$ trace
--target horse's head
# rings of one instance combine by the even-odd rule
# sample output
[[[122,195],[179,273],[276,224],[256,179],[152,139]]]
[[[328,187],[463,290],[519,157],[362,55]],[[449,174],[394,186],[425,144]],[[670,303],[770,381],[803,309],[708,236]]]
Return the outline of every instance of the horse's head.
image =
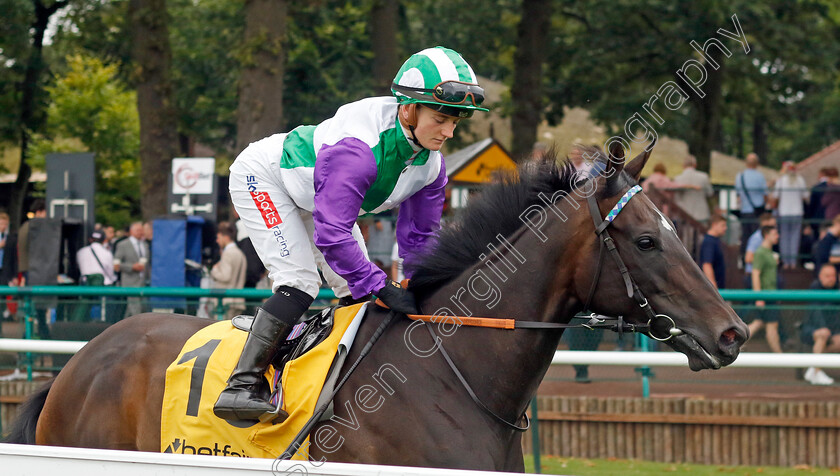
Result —
[[[616,258],[603,243],[604,236],[592,233],[596,219],[580,218],[586,231],[578,234],[581,246],[589,251],[578,255],[576,287],[582,301],[591,296],[590,310],[607,315],[622,315],[628,322],[643,324],[651,320],[651,333],[688,357],[691,370],[717,368],[733,363],[749,334],[748,328],[725,301],[696,264],[677,235],[674,226],[643,193],[627,194],[638,182],[642,170],[650,155],[650,148],[625,165],[622,146],[612,149],[601,174],[593,183],[597,185],[591,199],[597,206],[597,213],[584,199],[581,214],[606,217],[620,201],[627,201],[606,229],[621,259],[629,271],[630,280],[623,276]],[[646,310],[638,303],[644,299],[631,296],[634,281],[650,308]],[[661,316],[650,319],[655,314]]]

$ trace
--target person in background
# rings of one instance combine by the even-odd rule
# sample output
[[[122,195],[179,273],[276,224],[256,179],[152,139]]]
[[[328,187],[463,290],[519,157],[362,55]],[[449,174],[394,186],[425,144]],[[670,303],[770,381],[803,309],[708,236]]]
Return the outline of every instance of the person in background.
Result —
[[[2,274],[3,263],[3,259],[5,254],[5,250],[9,233],[9,226],[10,220],[9,215],[4,212],[0,212],[0,274]]]
[[[840,266],[840,215],[836,215],[827,228],[825,234],[817,243],[814,255],[815,273],[816,275],[823,264],[829,263],[836,267]]]
[[[30,221],[28,220],[21,225],[18,234],[18,247],[17,251],[18,259],[18,270],[20,277],[19,286],[25,286],[28,277],[29,263],[30,259],[29,252],[29,235]],[[44,200],[39,198],[34,200],[30,207],[31,218],[46,218],[46,204]]]
[[[221,222],[218,227],[217,236],[217,243],[220,247],[221,255],[220,259],[211,269],[210,274],[214,281],[214,288],[223,289],[242,289],[245,283],[247,271],[247,260],[245,255],[238,247],[236,243],[236,228],[228,222]],[[245,298],[223,298],[223,304],[226,308],[225,318],[230,319],[245,311]]]
[[[104,246],[105,236],[105,232],[96,230],[90,234],[89,241],[89,245],[82,248],[78,251],[76,257],[81,276],[85,277],[93,275],[101,275],[103,281],[100,285],[113,285],[116,281],[113,262],[113,254]]]
[[[149,275],[148,258],[150,253],[148,244],[144,238],[144,227],[142,222],[135,222],[130,225],[128,238],[117,243],[114,255],[114,270],[120,273],[120,287],[144,287],[148,281]],[[128,297],[125,318],[143,312],[143,305],[140,297]]]
[[[648,192],[652,188],[658,191],[669,201],[673,201],[675,191],[686,188],[667,177],[667,170],[664,164],[658,163],[654,165],[653,172],[642,184],[643,191]],[[661,207],[662,214],[671,217],[670,209],[667,200]]]
[[[238,248],[244,253],[247,263],[247,269],[244,288],[256,288],[266,277],[266,269],[261,260],[249,236],[247,228],[244,223],[239,217],[238,213],[233,208],[232,213],[235,219],[234,226],[236,230],[236,243]]]
[[[840,352],[840,319],[837,314],[836,303],[831,303],[824,301],[817,301],[811,304],[811,312],[801,328],[801,337],[804,344],[812,346],[813,353],[818,354],[826,352]],[[838,290],[837,271],[831,264],[825,263],[818,269],[818,278],[811,283],[810,290],[830,290],[834,291]],[[805,380],[814,385],[830,385],[834,383],[834,379],[829,376],[821,369],[817,367],[809,367],[804,374]],[[831,306],[835,306],[832,311]]]
[[[758,217],[765,211],[765,197],[767,193],[767,185],[765,177],[757,169],[759,162],[759,157],[754,153],[749,153],[746,158],[746,169],[737,174],[735,180],[735,189],[739,195],[742,228],[741,251],[744,252],[748,239],[758,227]]]
[[[782,175],[776,180],[772,196],[777,202],[777,209],[779,226],[781,259],[784,269],[792,269],[796,267],[801,236],[803,218],[809,194],[804,178],[796,172],[796,164],[791,161],[785,161],[782,166]]]
[[[761,245],[763,241],[763,237],[760,227],[749,237],[745,251],[744,259],[745,271],[745,289],[752,289],[752,265],[755,253]],[[776,219],[771,212],[764,212],[759,218],[759,223],[762,228],[766,226],[776,227],[777,225]]]
[[[571,149],[568,155],[569,162],[576,169],[576,175],[582,179],[593,177],[604,171],[604,165],[600,162],[594,160],[594,157],[588,156],[593,152],[584,152],[587,148],[580,144],[576,143]],[[598,145],[593,145],[591,150],[600,150]]]
[[[704,237],[701,247],[699,264],[704,273],[713,285],[718,289],[725,289],[726,271],[724,251],[722,242],[720,238],[726,233],[727,227],[727,223],[725,218],[719,215],[713,215],[710,219],[709,229]]]
[[[150,269],[153,265],[152,261],[153,255],[152,251],[153,249],[152,244],[154,232],[153,224],[150,220],[143,223],[143,238],[145,241],[149,250],[149,254],[147,257],[147,267]]]
[[[752,290],[757,291],[777,289],[777,274],[778,262],[772,251],[772,247],[779,241],[779,232],[775,227],[765,226],[761,228],[763,243],[755,253],[753,261],[752,278]],[[777,309],[768,309],[765,300],[759,300],[755,302],[758,309],[756,318],[749,322],[750,335],[755,335],[761,328],[765,327],[766,340],[772,351],[776,353],[782,353],[779,331],[779,313]]]
[[[7,243],[13,243],[14,241],[9,239],[9,224],[10,220],[9,215],[4,212],[0,212],[0,286],[6,286],[13,278],[10,272],[10,263],[6,264],[5,254],[6,256],[5,250]],[[2,303],[0,301],[0,309],[2,309],[2,316],[4,320],[10,318],[11,314],[5,303],[5,298]]]
[[[818,236],[820,224],[825,220],[825,208],[822,204],[822,198],[828,185],[828,168],[824,167],[819,170],[816,184],[811,188],[805,218],[810,221],[809,225],[813,232],[813,236]]]
[[[105,236],[105,240],[102,245],[109,250],[112,254],[114,250],[114,242],[116,237],[115,228],[112,226],[104,226],[103,231]]]
[[[824,208],[824,215],[827,220],[831,220],[836,216],[840,215],[840,176],[836,167],[830,167],[826,169],[827,183],[823,190],[823,194],[821,200],[821,204]]]
[[[24,286],[28,284],[30,261],[31,257],[29,251],[30,244],[29,233],[32,220],[37,219],[43,219],[47,217],[46,204],[44,199],[38,198],[33,201],[30,207],[29,219],[22,224],[18,232],[17,254],[18,266],[18,273],[17,282],[19,286]],[[44,340],[50,339],[51,335],[49,327],[47,323],[47,309],[40,306],[36,306],[36,318],[39,337]]]
[[[674,178],[674,182],[682,187],[675,192],[674,202],[693,218],[702,223],[706,223],[709,219],[711,214],[708,200],[713,196],[714,192],[708,173],[696,170],[696,158],[690,154],[686,156],[683,162],[684,169],[682,173]]]

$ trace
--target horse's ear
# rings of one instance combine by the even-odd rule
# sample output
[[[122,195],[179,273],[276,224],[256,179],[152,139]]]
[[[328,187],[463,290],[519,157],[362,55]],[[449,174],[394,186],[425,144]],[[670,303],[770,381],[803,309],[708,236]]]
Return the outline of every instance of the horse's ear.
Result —
[[[625,170],[633,177],[636,182],[638,182],[641,176],[642,171],[651,155],[651,153],[656,141],[655,140],[639,154],[626,165]]]
[[[608,152],[605,170],[603,174],[607,179],[607,184],[614,182],[618,177],[624,167],[625,163],[624,157],[625,151],[621,141],[613,141]]]

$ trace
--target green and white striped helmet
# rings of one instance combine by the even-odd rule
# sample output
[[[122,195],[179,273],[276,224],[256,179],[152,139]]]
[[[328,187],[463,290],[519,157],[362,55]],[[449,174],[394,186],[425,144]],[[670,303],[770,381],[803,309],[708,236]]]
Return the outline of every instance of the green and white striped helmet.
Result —
[[[478,84],[477,77],[468,63],[454,50],[438,46],[439,47],[425,49],[411,56],[402,66],[396,75],[391,86],[391,91],[401,104],[419,103],[450,116],[461,117],[471,117],[475,110],[487,111],[489,110],[480,106],[484,99],[484,91]]]

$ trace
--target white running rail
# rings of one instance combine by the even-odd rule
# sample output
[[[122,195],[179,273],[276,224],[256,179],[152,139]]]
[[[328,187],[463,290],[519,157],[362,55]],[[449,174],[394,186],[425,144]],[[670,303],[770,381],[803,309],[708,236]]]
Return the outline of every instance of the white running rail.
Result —
[[[363,476],[514,476],[514,473],[473,471],[339,463],[322,463],[318,465],[304,462],[202,455],[186,455],[78,448],[0,444],[0,458],[4,475],[25,476],[64,475],[97,476],[252,476],[260,475]]]
[[[552,361],[552,365],[568,365],[577,364],[633,366],[687,366],[688,362],[686,355],[674,352],[600,351],[556,351]],[[840,354],[787,353],[783,354],[765,353],[742,353],[731,366],[736,367],[763,368],[804,368],[809,367],[832,368],[840,368]],[[21,339],[0,338],[0,352],[20,352],[73,354],[86,345],[85,341],[48,341]]]
[[[664,352],[610,351],[556,351],[551,364],[556,365],[582,364],[595,365],[646,366],[688,366],[688,360],[686,356],[680,353],[669,351]],[[730,367],[754,368],[805,368],[809,367],[832,368],[840,368],[840,354],[786,353],[781,354],[771,353],[742,353]]]

